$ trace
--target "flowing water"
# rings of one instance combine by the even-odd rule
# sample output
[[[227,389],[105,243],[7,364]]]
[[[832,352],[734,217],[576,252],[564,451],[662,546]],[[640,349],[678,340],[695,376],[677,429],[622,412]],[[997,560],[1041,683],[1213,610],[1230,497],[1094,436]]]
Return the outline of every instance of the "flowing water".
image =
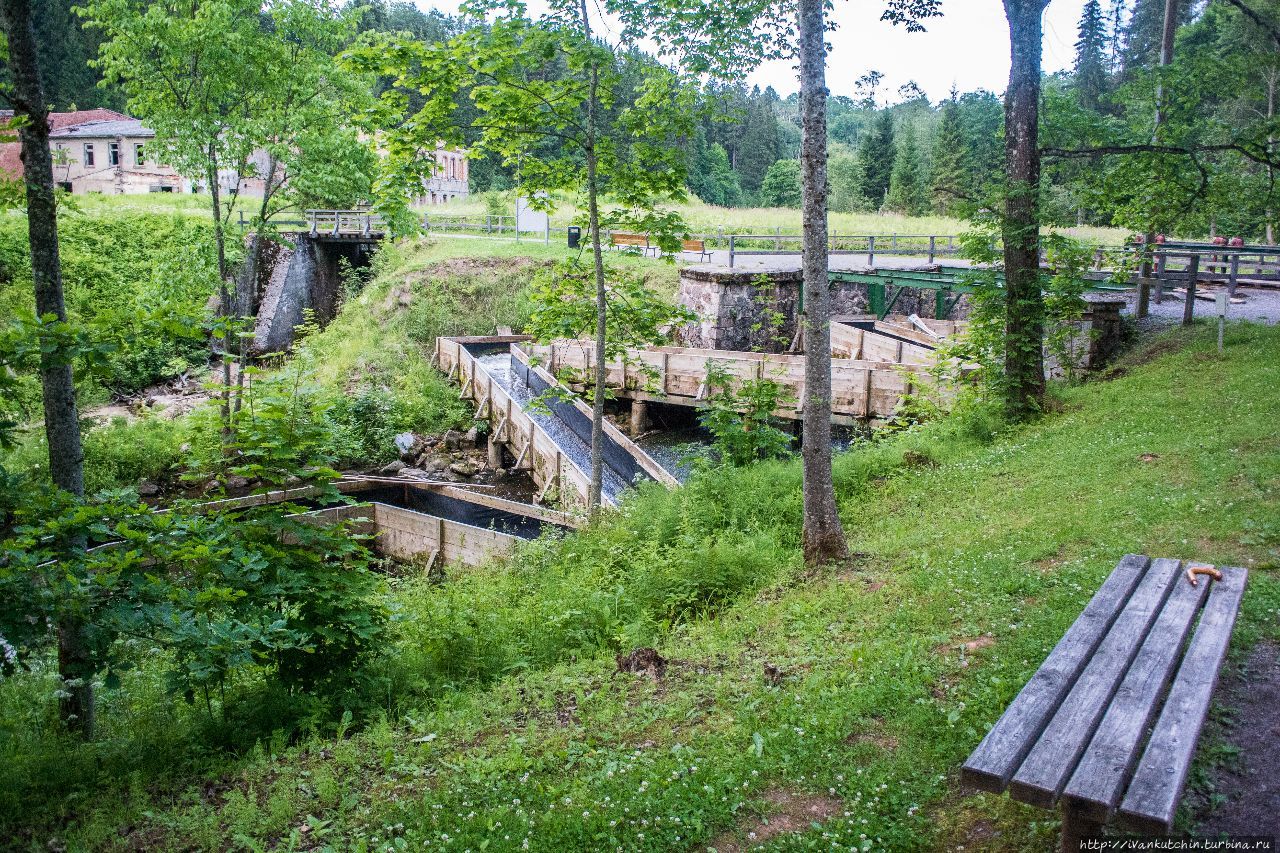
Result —
[[[510,352],[501,352],[476,356],[477,363],[552,440],[564,456],[577,465],[589,479],[590,473],[590,446],[553,413],[531,408],[531,404],[536,396],[512,369]],[[602,491],[606,498],[616,503],[631,484],[605,465],[602,478]]]

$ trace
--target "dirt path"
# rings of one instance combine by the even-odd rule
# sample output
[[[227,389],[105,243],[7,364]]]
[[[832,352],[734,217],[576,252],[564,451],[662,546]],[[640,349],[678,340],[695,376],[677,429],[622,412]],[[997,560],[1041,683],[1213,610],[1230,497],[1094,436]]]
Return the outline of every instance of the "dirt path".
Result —
[[[1216,745],[1226,753],[1209,768],[1207,785],[1201,784],[1193,803],[1197,835],[1280,835],[1280,645],[1263,641],[1255,647],[1241,666],[1224,672],[1219,688],[1218,706],[1226,711],[1225,719],[1211,720],[1201,740],[1202,747]]]

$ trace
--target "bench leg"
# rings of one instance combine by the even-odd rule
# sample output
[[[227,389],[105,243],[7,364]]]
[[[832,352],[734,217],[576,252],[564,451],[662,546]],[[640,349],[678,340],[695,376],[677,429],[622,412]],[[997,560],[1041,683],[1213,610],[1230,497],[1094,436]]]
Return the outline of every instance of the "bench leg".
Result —
[[[1059,847],[1060,853],[1079,853],[1082,839],[1102,834],[1103,824],[1095,820],[1088,818],[1064,801],[1061,805],[1062,817],[1061,839]]]

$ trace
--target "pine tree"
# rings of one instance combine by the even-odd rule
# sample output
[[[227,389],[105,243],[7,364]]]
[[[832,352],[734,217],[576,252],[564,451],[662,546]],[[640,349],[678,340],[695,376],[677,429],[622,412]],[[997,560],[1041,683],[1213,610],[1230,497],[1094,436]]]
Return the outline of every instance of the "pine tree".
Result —
[[[752,94],[736,157],[735,164],[743,189],[752,193],[758,192],[770,166],[780,158],[779,128],[772,104],[767,97],[757,91]]]
[[[969,189],[970,170],[967,161],[967,147],[958,99],[958,94],[953,87],[950,100],[943,104],[938,129],[933,148],[933,169],[930,189],[934,209],[941,215],[948,215],[957,203],[960,192]]]
[[[1080,20],[1076,50],[1073,87],[1081,105],[1090,110],[1098,110],[1103,96],[1107,89],[1108,79],[1104,49],[1107,37],[1100,0],[1087,0]]]
[[[1126,0],[1112,0],[1108,13],[1108,70],[1111,75],[1119,74],[1121,65],[1121,58],[1124,35],[1125,12],[1128,4]]]
[[[910,216],[922,215],[925,208],[923,185],[921,177],[920,156],[913,124],[907,121],[898,135],[898,145],[892,168],[886,203],[886,208]]]
[[[1125,30],[1125,43],[1122,53],[1123,67],[1126,72],[1158,66],[1163,29],[1165,0],[1137,0]],[[1192,4],[1189,0],[1179,0],[1178,24],[1183,25],[1191,20]]]
[[[863,174],[862,193],[870,202],[873,208],[878,208],[884,200],[888,190],[896,155],[893,115],[889,110],[884,110],[877,116],[874,126],[864,140],[858,151],[858,158]]]
[[[707,143],[705,134],[700,128],[693,141],[693,152],[690,163],[687,183],[691,191],[706,204],[727,207],[737,206],[741,201],[741,189],[737,175],[731,168],[727,154],[722,146],[716,143]]]

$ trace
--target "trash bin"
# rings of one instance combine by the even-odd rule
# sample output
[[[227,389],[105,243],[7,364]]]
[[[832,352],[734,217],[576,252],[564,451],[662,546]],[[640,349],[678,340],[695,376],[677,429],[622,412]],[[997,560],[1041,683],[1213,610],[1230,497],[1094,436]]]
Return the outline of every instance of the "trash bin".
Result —
[[[567,230],[567,244],[570,249],[579,248],[581,239],[582,227],[574,226],[570,226]]]

